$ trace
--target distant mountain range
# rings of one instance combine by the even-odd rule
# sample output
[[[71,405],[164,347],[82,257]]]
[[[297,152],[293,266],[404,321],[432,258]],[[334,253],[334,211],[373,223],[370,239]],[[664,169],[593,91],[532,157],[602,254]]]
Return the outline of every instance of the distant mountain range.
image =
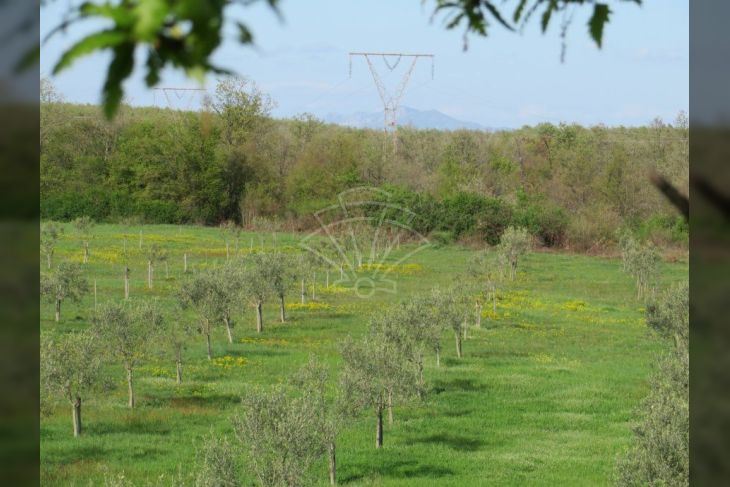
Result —
[[[456,119],[436,110],[420,110],[404,106],[400,108],[398,119],[398,126],[408,126],[418,129],[456,130],[461,129],[491,131],[492,129],[473,122],[465,121]],[[383,125],[383,111],[379,112],[358,112],[350,114],[338,114],[330,113],[323,119],[327,122],[357,128],[381,129]]]

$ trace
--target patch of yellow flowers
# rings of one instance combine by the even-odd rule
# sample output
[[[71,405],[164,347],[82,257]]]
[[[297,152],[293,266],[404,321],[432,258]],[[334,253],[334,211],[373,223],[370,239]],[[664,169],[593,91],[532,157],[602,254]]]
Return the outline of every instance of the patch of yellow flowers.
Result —
[[[243,357],[234,357],[226,355],[226,356],[215,358],[213,360],[213,364],[217,366],[221,367],[225,369],[229,369],[235,367],[243,367],[248,361]]]
[[[393,264],[371,263],[365,263],[360,266],[358,270],[373,271],[381,271],[385,273],[410,274],[418,273],[423,270],[423,266],[415,263],[403,264]]]
[[[326,303],[318,302],[309,302],[304,304],[300,303],[290,303],[286,304],[286,309],[293,310],[314,311],[329,310],[334,308],[333,306]]]

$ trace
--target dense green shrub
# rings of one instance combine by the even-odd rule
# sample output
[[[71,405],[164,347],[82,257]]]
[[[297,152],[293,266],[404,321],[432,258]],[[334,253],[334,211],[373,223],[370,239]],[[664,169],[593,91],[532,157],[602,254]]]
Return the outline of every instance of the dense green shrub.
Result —
[[[657,372],[651,379],[651,392],[642,404],[639,415],[639,421],[635,429],[634,444],[618,462],[616,470],[616,486],[689,486],[689,357],[688,348],[689,326],[689,297],[688,283],[668,289],[659,300],[647,307],[647,324],[666,340],[671,350],[660,358]]]
[[[564,242],[568,226],[568,217],[563,209],[547,202],[542,198],[530,198],[525,192],[520,190],[514,212],[513,221],[514,225],[526,228],[531,234],[538,238],[541,244],[550,247],[560,247]]]

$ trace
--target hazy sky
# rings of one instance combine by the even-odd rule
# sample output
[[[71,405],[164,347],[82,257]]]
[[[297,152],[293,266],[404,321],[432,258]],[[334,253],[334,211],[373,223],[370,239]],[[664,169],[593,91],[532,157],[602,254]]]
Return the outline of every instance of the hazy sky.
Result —
[[[348,51],[426,52],[435,54],[435,75],[432,81],[430,62],[418,62],[401,104],[422,110],[435,109],[462,120],[473,121],[489,127],[516,127],[545,121],[616,125],[642,125],[658,116],[671,122],[679,110],[688,110],[688,30],[689,0],[645,0],[643,6],[616,3],[614,14],[605,31],[603,50],[597,49],[587,35],[588,9],[577,9],[568,38],[566,62],[560,63],[559,15],[545,36],[539,33],[539,17],[519,36],[494,25],[487,39],[471,35],[467,52],[463,52],[462,30],[446,31],[441,17],[431,21],[432,1],[423,6],[421,0],[282,0],[282,21],[263,4],[232,12],[252,28],[258,45],[254,48],[238,45],[232,25],[226,43],[215,53],[214,62],[255,80],[277,102],[276,116],[288,116],[305,111],[321,116],[331,113],[374,112],[383,109],[365,60],[354,59],[350,79]],[[55,84],[69,101],[97,104],[109,56],[96,54],[76,63],[69,71],[55,78]],[[62,50],[90,29],[79,27],[44,44],[41,54],[41,73],[49,73]],[[136,105],[167,104],[163,97],[145,88],[140,71],[126,86],[130,102]],[[58,0],[41,10],[41,36],[56,24],[68,1]],[[380,58],[374,60],[389,88],[395,87],[407,64],[404,59],[391,73]],[[160,86],[196,86],[179,73],[167,71]],[[216,79],[209,79],[207,89],[213,89]],[[172,103],[189,103],[184,98]]]

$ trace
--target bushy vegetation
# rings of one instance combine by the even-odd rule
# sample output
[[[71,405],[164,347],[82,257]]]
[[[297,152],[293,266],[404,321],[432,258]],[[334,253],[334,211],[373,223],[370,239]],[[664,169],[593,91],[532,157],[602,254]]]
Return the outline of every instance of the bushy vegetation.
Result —
[[[107,222],[135,219],[151,223],[202,223],[216,225],[229,220],[251,228],[268,219],[292,229],[307,229],[316,224],[310,214],[334,202],[341,190],[364,185],[383,188],[391,193],[390,202],[410,209],[417,215],[411,225],[421,233],[442,232],[454,239],[470,237],[496,244],[502,231],[510,225],[524,227],[544,245],[586,249],[613,241],[616,227],[629,227],[660,244],[681,244],[687,241],[687,229],[675,218],[671,208],[647,181],[652,170],[660,172],[685,193],[688,183],[687,127],[680,116],[673,126],[656,120],[649,127],[615,128],[544,124],[512,131],[497,132],[416,130],[399,127],[398,150],[384,158],[381,132],[326,125],[309,115],[279,121],[270,117],[271,100],[248,81],[220,83],[207,113],[184,113],[161,109],[124,107],[113,123],[106,122],[96,108],[50,101],[42,104],[41,177],[41,214],[44,219],[67,221],[84,216]]]
[[[617,465],[616,486],[667,486],[680,487],[689,485],[689,286],[685,283],[671,287],[657,300],[647,307],[647,324],[666,340],[668,350],[660,359],[651,380],[651,391],[638,410],[638,423],[634,428],[635,437],[633,445]]]

